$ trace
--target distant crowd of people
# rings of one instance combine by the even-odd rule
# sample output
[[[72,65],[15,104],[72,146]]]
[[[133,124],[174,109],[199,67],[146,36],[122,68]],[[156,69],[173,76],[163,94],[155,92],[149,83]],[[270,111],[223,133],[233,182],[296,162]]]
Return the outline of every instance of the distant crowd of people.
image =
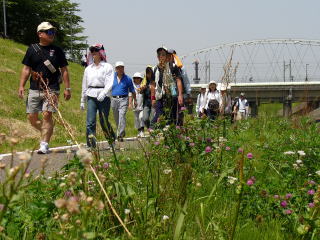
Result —
[[[183,65],[175,50],[161,46],[156,51],[158,62],[155,66],[146,66],[143,72],[137,72],[131,77],[125,73],[125,64],[121,61],[116,62],[114,67],[107,62],[106,53],[102,43],[90,46],[88,55],[83,59],[82,64],[85,68],[82,81],[82,87],[80,105],[81,110],[86,110],[86,126],[87,146],[95,148],[96,144],[96,118],[98,113],[100,123],[104,133],[109,142],[122,141],[126,134],[126,114],[129,108],[134,111],[135,127],[138,131],[138,137],[144,137],[146,128],[154,127],[163,118],[167,126],[168,124],[183,125],[184,110],[187,106],[192,113],[192,102],[190,81]],[[65,100],[69,100],[71,96],[71,90],[66,58],[64,52],[53,43],[57,29],[48,22],[43,22],[36,28],[40,43],[30,45],[22,62],[24,64],[20,78],[19,95],[23,99],[25,84],[30,76],[30,87],[27,102],[27,114],[31,125],[41,132],[41,141],[38,153],[49,153],[49,142],[53,132],[53,126],[52,113],[57,110],[58,102],[58,97],[60,93],[60,82],[63,81],[65,86],[64,93]],[[216,82],[210,82],[207,88],[202,88],[197,98],[196,111],[198,117],[206,116],[213,120],[219,115],[229,116],[234,121],[248,116],[248,103],[243,92],[238,98],[232,100],[227,92],[227,86],[222,86],[218,91]],[[109,121],[110,108],[112,108],[113,115],[117,128],[115,132]],[[43,113],[43,119],[39,120],[39,112]]]

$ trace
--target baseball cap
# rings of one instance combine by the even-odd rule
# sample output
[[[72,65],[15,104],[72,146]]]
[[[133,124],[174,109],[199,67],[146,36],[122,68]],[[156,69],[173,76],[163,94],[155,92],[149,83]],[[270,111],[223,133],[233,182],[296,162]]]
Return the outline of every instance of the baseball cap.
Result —
[[[115,67],[123,66],[124,68],[124,63],[122,61],[118,61],[115,63]]]
[[[168,49],[164,46],[162,46],[158,48],[156,52],[158,53],[159,51],[164,50],[167,52],[168,52]]]
[[[143,77],[141,73],[140,72],[136,72],[133,76],[133,78],[141,78],[142,80]]]
[[[51,23],[47,22],[42,22],[42,23],[38,25],[37,30],[38,31],[36,32],[43,31],[51,29],[56,29]]]
[[[241,91],[240,96],[245,96],[245,94],[246,93],[242,92]]]

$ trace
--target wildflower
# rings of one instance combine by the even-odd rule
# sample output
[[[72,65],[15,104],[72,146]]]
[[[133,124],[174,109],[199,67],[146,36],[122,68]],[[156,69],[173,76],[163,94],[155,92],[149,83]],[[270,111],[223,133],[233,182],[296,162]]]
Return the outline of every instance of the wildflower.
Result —
[[[219,137],[219,142],[226,142],[227,140],[227,139],[223,137]]]
[[[303,151],[297,151],[297,153],[301,156],[305,156],[307,154]]]
[[[208,138],[205,140],[209,143],[212,143],[214,141],[210,138]]]
[[[292,194],[291,193],[287,193],[289,194],[286,194],[285,198],[288,199],[292,198]]]
[[[4,204],[0,204],[0,211],[3,211],[4,207]]]
[[[213,149],[209,146],[208,145],[205,149],[206,154],[207,153],[210,153],[212,150]]]
[[[232,149],[228,146],[226,146],[225,150],[228,151]]]
[[[185,139],[186,141],[190,141],[191,140],[190,137],[186,137]]]
[[[105,162],[103,165],[104,170],[105,169],[108,169],[110,166],[108,162]]]
[[[181,111],[187,110],[186,109],[186,107],[181,107]]]
[[[314,195],[315,194],[315,190],[311,189],[312,190],[308,190],[307,194],[308,192],[308,195]]]
[[[293,211],[289,209],[288,209],[283,212],[287,215],[293,214],[292,213]]]
[[[283,201],[280,203],[281,207],[285,208],[286,207],[287,207],[288,204],[287,201]]]
[[[238,151],[238,153],[243,153],[243,149],[241,148],[239,148]]]
[[[196,185],[197,187],[201,187],[203,185],[199,182],[197,182]]]
[[[66,183],[62,183],[58,186],[61,188],[65,187],[66,185]]]
[[[66,213],[62,215],[61,218],[62,221],[67,221],[69,218],[69,214]]]
[[[158,141],[154,142],[155,145],[157,146],[161,143]]]
[[[168,175],[169,174],[173,171],[170,169],[166,169],[162,172],[164,172],[164,174]]]
[[[67,201],[67,206],[66,206],[68,211],[70,212],[68,213],[77,213],[81,212],[79,210],[79,205],[77,199],[78,198],[72,197]]]
[[[316,184],[315,181],[311,180],[307,182],[309,183],[307,184],[314,185]]]
[[[299,159],[297,160],[296,161],[297,164],[302,164],[302,160]]]
[[[151,133],[155,131],[151,128],[150,128],[147,130]]]
[[[80,148],[77,152],[78,153],[76,153],[85,165],[90,164],[92,162],[93,158],[92,154],[85,149],[84,148]]]
[[[193,142],[189,143],[189,145],[190,147],[194,147],[196,145],[194,144],[196,143]]]
[[[292,155],[296,153],[293,151],[288,151],[283,153],[286,155]]]
[[[77,219],[75,223],[78,225],[82,224],[81,223],[81,220],[79,219]]]
[[[279,199],[281,197],[278,195],[274,195],[274,197],[273,195],[274,199]]]
[[[124,212],[126,215],[130,214],[130,209],[125,209]]]
[[[61,198],[61,199],[54,200],[56,201],[54,203],[56,207],[60,209],[61,208],[65,207],[67,202],[66,201],[66,200]]]
[[[97,210],[102,211],[104,208],[104,203],[102,201],[98,201],[96,204],[96,206]]]
[[[86,200],[87,202],[87,203],[91,204],[93,201],[93,197],[89,196],[89,198],[88,196]]]
[[[228,176],[228,180],[227,180],[229,184],[234,184],[237,180],[237,178],[230,176]]]
[[[162,220],[165,221],[169,219],[169,216],[165,215],[163,215]]]
[[[10,138],[10,142],[13,146],[14,145],[18,144],[19,140],[16,138]]]
[[[255,182],[251,179],[250,178],[247,182],[248,187],[249,186],[252,186],[254,183]]]
[[[314,208],[315,206],[315,204],[316,203],[312,202],[308,204],[309,209],[310,208]]]
[[[253,158],[253,154],[252,153],[248,153],[247,156],[248,159],[252,159]]]
[[[22,161],[29,161],[31,158],[31,154],[27,152],[25,152],[23,153],[19,156],[19,159]]]
[[[67,198],[72,196],[72,192],[69,190],[65,192],[64,194],[65,198],[66,196]]]
[[[292,164],[294,168],[295,169],[299,169],[299,165],[295,163],[293,164]]]
[[[315,172],[317,173],[316,174],[320,176],[320,170],[319,170]]]
[[[73,141],[72,143],[72,140],[67,140],[67,144],[72,145]]]

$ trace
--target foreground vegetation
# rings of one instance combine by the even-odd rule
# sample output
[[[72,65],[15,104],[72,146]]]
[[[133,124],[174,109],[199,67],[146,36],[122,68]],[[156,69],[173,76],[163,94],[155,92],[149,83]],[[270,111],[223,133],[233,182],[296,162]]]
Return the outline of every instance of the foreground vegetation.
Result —
[[[223,119],[214,122],[188,118],[185,127],[166,127],[162,130],[151,131],[150,144],[141,143],[140,151],[113,155],[88,152],[84,149],[79,150],[74,159],[66,165],[61,173],[51,177],[40,176],[33,178],[31,173],[25,170],[32,156],[24,154],[19,168],[1,167],[7,173],[7,179],[1,189],[1,233],[4,239],[206,239],[320,239],[320,189],[318,184],[320,180],[319,162],[320,156],[320,142],[318,126],[306,119],[292,120],[266,116],[232,125]],[[5,138],[10,144],[17,144],[11,138]]]

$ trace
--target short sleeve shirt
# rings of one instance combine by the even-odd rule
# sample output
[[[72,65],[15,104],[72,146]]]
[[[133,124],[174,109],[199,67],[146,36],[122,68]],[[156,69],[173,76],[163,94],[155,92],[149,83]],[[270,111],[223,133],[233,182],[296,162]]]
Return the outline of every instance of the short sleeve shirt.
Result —
[[[68,65],[65,55],[61,48],[53,45],[46,46],[42,46],[37,44],[40,48],[42,50],[37,52],[32,45],[28,48],[26,53],[22,61],[23,64],[29,67],[31,67],[32,71],[36,72],[41,73],[45,81],[48,81],[48,88],[52,90],[59,90],[60,88],[59,84],[60,70],[58,69]],[[30,81],[30,89],[35,90],[41,90],[38,82],[33,80],[31,76]],[[47,68],[43,62],[49,60],[54,67],[55,67],[56,71],[55,73],[51,73],[51,71]]]

